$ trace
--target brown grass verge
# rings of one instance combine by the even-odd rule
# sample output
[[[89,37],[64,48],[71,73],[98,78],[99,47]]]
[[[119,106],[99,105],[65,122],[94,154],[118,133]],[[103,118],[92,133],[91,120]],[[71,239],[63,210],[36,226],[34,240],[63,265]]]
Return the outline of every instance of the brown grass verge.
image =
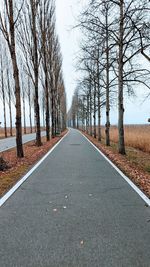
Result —
[[[0,171],[0,196],[3,196],[20,178],[28,172],[31,167],[41,159],[66,133],[68,131],[66,130],[59,136],[52,139],[48,142],[46,142],[46,137],[42,137],[42,141],[43,145],[40,147],[36,146],[34,141],[29,142],[25,144],[24,145],[24,151],[25,157],[19,160],[16,156],[16,149],[14,148],[1,153],[0,154],[7,162],[10,168],[8,170],[4,171]]]
[[[104,140],[100,143],[98,140],[83,132],[84,135],[111,160],[118,168],[122,170],[124,174],[128,176],[133,182],[135,184],[150,198],[150,154],[148,153],[143,152],[137,149],[131,147],[127,147],[126,149],[126,153],[127,153],[125,156],[121,155],[117,152],[117,145],[113,142],[110,147],[108,147],[104,144]]]

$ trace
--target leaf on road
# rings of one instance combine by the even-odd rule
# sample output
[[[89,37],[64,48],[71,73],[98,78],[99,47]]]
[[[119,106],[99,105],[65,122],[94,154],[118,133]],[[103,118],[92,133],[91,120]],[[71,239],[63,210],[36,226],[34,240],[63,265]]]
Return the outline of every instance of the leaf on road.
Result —
[[[56,207],[55,209],[53,209],[54,212],[58,212],[57,211]]]

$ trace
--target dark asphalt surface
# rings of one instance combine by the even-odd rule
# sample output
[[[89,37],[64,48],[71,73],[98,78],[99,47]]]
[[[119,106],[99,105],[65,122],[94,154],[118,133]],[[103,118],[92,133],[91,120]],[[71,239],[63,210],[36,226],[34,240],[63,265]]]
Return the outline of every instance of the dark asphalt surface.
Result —
[[[79,132],[72,130],[67,136],[55,149],[42,164],[0,209],[0,267],[100,267],[150,267],[150,211],[143,201],[138,195],[116,171],[94,148]]]
[[[16,137],[8,137],[10,138],[5,138],[0,140],[0,152],[5,151],[11,148],[16,147]],[[22,136],[22,140],[23,144],[33,140],[35,140],[36,136],[36,134],[34,133],[30,134],[27,134]],[[44,131],[42,131],[41,134],[41,136],[45,136],[46,132]]]

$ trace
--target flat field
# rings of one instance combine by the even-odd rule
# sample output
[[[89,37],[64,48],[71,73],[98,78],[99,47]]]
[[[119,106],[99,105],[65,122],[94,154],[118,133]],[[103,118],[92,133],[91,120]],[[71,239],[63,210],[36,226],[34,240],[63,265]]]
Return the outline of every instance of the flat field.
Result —
[[[141,150],[141,151],[150,153],[150,125],[126,125],[125,128],[125,142],[126,146],[135,148]],[[118,141],[118,131],[117,126],[111,126],[110,131],[110,138],[112,142],[117,143]],[[105,127],[102,127],[102,137],[105,138]]]

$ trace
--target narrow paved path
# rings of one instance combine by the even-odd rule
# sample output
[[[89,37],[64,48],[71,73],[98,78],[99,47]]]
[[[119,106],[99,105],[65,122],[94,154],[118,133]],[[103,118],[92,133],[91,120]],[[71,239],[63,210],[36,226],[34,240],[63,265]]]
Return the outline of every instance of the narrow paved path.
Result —
[[[8,137],[10,138],[1,139],[0,142],[0,152],[5,151],[11,148],[16,147],[16,137]],[[29,134],[23,135],[23,144],[33,140],[35,140],[36,136],[35,133],[31,133],[33,134]],[[45,136],[45,131],[42,131],[41,134],[41,136]]]
[[[67,136],[55,149],[32,175],[14,194],[0,209],[0,266],[5,267],[102,267],[150,267],[150,211],[143,201],[113,168],[78,131],[72,130]]]

